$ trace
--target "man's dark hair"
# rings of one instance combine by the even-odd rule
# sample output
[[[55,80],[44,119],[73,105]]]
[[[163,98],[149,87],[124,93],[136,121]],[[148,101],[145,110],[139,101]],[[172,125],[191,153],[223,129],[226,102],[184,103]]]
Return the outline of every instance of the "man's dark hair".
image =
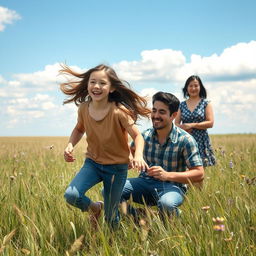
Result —
[[[168,106],[170,113],[171,116],[173,113],[178,111],[180,103],[179,99],[177,97],[170,93],[160,91],[153,95],[153,105],[155,101],[160,101],[164,103],[164,104]]]

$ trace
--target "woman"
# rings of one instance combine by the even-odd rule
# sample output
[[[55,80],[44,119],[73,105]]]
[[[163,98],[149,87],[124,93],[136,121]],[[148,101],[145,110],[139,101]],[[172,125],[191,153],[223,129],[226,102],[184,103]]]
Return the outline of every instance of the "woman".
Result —
[[[206,100],[207,96],[206,90],[201,80],[198,76],[193,75],[188,78],[183,89],[182,88],[184,97],[188,99],[180,104],[177,116],[175,120],[175,124],[186,131],[190,133],[195,139],[197,141],[201,157],[203,161],[203,166],[211,166],[215,164],[215,157],[212,148],[209,136],[207,130],[208,128],[212,128],[214,123],[214,116],[212,106],[210,102]]]

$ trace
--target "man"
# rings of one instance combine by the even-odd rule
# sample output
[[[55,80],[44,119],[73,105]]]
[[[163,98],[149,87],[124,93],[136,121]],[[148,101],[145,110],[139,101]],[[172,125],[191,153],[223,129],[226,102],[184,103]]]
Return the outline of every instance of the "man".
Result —
[[[144,158],[150,168],[140,173],[139,177],[127,179],[120,201],[124,202],[132,197],[134,202],[151,206],[156,205],[161,213],[173,214],[174,213],[178,214],[178,207],[182,204],[186,190],[186,184],[203,181],[204,175],[204,171],[196,142],[192,136],[180,128],[175,126],[173,122],[177,114],[180,102],[175,96],[169,93],[159,92],[153,96],[153,107],[151,116],[153,127],[148,129],[142,133],[145,141],[144,152]],[[134,209],[130,207],[131,213],[135,213]],[[134,148],[132,144],[131,152]]]

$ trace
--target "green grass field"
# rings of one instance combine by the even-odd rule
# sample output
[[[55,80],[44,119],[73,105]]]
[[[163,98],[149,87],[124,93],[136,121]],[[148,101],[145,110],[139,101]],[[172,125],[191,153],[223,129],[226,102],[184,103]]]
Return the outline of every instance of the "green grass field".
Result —
[[[68,139],[64,137],[0,137],[0,168],[1,172],[0,187],[0,255],[12,256],[21,255],[110,255],[118,256],[143,255],[152,256],[189,255],[256,255],[256,135],[215,135],[211,136],[212,141],[218,161],[216,166],[206,169],[206,176],[202,190],[191,187],[181,208],[182,216],[164,224],[156,213],[156,209],[147,209],[147,215],[141,225],[135,225],[131,219],[123,216],[119,230],[110,233],[102,217],[98,232],[92,232],[88,220],[88,215],[66,204],[63,195],[66,187],[74,175],[80,168],[84,160],[85,144],[84,140],[79,143],[75,150],[76,162],[71,164],[64,161],[63,152]],[[102,200],[100,190],[102,185],[98,185],[89,192],[90,197],[95,200]],[[129,176],[138,175],[133,171],[129,171]]]

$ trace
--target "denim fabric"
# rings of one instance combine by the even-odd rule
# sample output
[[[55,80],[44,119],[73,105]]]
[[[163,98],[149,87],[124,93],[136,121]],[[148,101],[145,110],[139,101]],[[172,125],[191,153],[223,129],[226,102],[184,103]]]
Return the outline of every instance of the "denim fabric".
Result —
[[[178,186],[174,183],[170,182],[163,182],[159,180],[153,179],[148,179],[144,177],[139,177],[137,178],[130,178],[126,181],[122,195],[121,201],[125,201],[130,199],[132,196],[133,201],[140,204],[144,204],[151,206],[157,206],[160,212],[165,212],[170,214],[174,213],[178,214],[179,211],[178,208],[182,203],[184,199],[185,190]]]
[[[173,124],[173,127],[171,131],[164,144],[160,144],[157,137],[157,133],[154,128],[150,128],[144,131],[142,135],[145,141],[144,152],[144,158],[148,165],[149,166],[161,166],[165,171],[180,172],[184,172],[188,168],[202,165],[202,161],[199,153],[197,144],[193,137],[183,130]],[[143,172],[139,175],[155,180],[154,178],[147,176],[147,172]],[[181,189],[186,189],[186,185],[181,183],[176,183],[176,185],[181,187]],[[132,142],[132,147],[135,144]]]
[[[88,190],[99,182],[103,181],[104,189],[104,202],[105,218],[108,223],[115,225],[119,220],[118,211],[118,207],[123,189],[127,176],[128,164],[105,165],[99,164],[88,158],[87,158],[83,166],[71,182],[67,189],[66,189],[64,197],[65,197],[67,202],[83,211],[87,211],[91,201],[85,194]]]

